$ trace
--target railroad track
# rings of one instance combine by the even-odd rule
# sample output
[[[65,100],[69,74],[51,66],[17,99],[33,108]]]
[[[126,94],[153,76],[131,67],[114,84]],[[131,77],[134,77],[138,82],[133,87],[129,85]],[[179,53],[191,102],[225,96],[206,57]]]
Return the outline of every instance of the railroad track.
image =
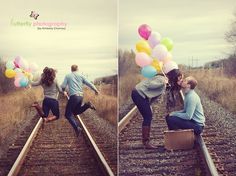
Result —
[[[78,115],[79,122],[83,129],[83,132],[78,138],[73,129],[67,120],[67,119],[61,117],[59,120],[44,124],[41,118],[39,119],[35,128],[27,133],[31,133],[29,139],[26,134],[21,137],[25,139],[17,141],[8,153],[11,158],[7,162],[8,165],[5,165],[5,170],[1,173],[8,173],[9,176],[16,175],[25,175],[29,176],[44,175],[92,175],[115,175],[108,164],[102,153],[94,141],[92,136],[84,123]],[[62,107],[60,107],[61,111],[65,109],[65,101]],[[61,116],[65,113],[62,111]],[[25,144],[26,138],[28,138]]]
[[[119,134],[119,167],[120,175],[167,175],[190,176],[194,175],[198,176],[203,175],[236,175],[236,169],[235,165],[236,159],[234,158],[235,154],[235,148],[227,142],[232,139],[230,136],[217,129],[213,121],[208,117],[207,117],[203,135],[197,138],[194,148],[190,150],[186,150],[168,151],[164,149],[164,131],[168,130],[165,120],[166,111],[164,98],[162,98],[158,103],[153,105],[154,116],[152,124],[151,135],[152,143],[160,147],[156,150],[147,150],[143,149],[141,141],[141,128],[142,118],[135,106],[118,124]],[[180,109],[181,104],[179,102],[176,109]],[[176,96],[181,100],[183,96]]]

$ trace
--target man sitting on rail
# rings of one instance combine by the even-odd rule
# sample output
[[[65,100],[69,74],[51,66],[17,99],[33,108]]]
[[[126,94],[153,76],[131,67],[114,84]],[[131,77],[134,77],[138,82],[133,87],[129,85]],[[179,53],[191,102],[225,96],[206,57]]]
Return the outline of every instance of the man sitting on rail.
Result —
[[[173,112],[169,114],[166,116],[166,120],[169,130],[186,129],[193,129],[195,134],[198,135],[202,133],[205,124],[205,118],[200,98],[196,92],[195,93],[194,89],[197,85],[197,81],[194,77],[190,76],[186,78],[178,81],[185,95],[184,104],[184,109],[180,111]]]

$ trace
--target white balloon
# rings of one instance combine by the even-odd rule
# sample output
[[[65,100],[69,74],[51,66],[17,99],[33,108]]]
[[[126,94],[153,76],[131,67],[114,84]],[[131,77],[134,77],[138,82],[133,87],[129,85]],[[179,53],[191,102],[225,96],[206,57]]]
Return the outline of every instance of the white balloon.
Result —
[[[30,63],[29,66],[29,71],[32,72],[36,72],[38,69],[39,68],[37,64],[33,62],[34,63]]]
[[[19,67],[25,70],[27,70],[29,68],[29,64],[28,63],[25,59],[21,59],[19,62]]]
[[[160,44],[156,46],[155,46],[153,50],[152,51],[152,57],[156,58],[160,61],[162,61],[166,58],[168,54],[168,50],[167,49],[164,45]]]
[[[172,61],[167,61],[169,62],[164,63],[163,68],[164,73],[166,74],[170,71],[174,69],[178,69],[178,66],[176,62]]]

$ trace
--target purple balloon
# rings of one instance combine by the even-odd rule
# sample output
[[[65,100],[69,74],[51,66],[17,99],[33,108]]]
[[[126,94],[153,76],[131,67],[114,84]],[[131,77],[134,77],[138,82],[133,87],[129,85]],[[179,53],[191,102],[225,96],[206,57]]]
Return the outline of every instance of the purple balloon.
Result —
[[[151,33],[151,28],[146,24],[141,25],[138,29],[139,35],[146,40],[148,40],[149,37]]]
[[[148,40],[148,42],[151,48],[153,48],[158,44],[160,43],[161,39],[161,35],[157,32],[152,32],[149,37]]]

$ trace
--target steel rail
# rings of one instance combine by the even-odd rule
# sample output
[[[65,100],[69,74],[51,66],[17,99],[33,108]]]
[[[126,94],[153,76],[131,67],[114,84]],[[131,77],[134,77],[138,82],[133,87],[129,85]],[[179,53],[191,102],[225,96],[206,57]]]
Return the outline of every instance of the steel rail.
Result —
[[[82,128],[85,136],[88,140],[88,141],[92,147],[93,150],[96,155],[96,158],[99,164],[102,169],[102,170],[104,173],[104,175],[113,176],[114,176],[114,174],[112,170],[105,159],[102,153],[93,139],[87,128],[83,122],[80,116],[78,114],[77,117]],[[69,98],[67,95],[67,99],[69,100]]]
[[[19,172],[21,167],[28,152],[31,146],[33,141],[36,136],[38,131],[42,125],[43,124],[43,120],[44,119],[40,118],[37,123],[35,127],[27,140],[23,148],[17,158],[8,174],[8,176],[14,176],[18,175]]]
[[[208,172],[211,176],[218,176],[218,173],[214,163],[208,150],[202,136],[200,135],[198,135],[196,140],[198,145],[199,145],[201,152],[203,156],[204,161],[206,165],[206,168]],[[182,91],[180,91],[181,99],[184,100],[184,96]]]

